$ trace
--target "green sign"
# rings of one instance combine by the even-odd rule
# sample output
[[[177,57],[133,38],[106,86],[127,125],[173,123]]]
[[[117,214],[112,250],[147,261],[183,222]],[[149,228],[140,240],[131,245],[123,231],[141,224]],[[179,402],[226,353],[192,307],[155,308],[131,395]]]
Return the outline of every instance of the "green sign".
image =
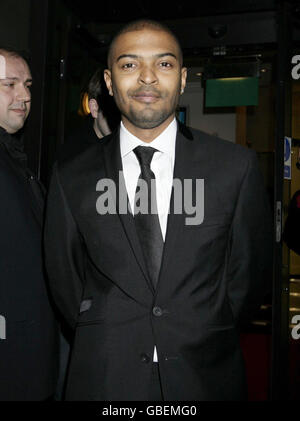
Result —
[[[206,82],[205,101],[205,107],[225,107],[258,105],[258,91],[259,81],[258,77],[238,77],[236,78],[208,79]]]

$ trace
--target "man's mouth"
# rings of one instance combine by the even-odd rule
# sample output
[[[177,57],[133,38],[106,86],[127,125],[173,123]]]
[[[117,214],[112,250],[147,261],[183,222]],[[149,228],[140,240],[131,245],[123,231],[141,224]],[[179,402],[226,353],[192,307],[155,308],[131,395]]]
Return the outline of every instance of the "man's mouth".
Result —
[[[11,111],[12,111],[19,115],[24,115],[26,114],[26,110],[24,109],[19,108],[19,109],[17,108],[15,109],[11,109]]]
[[[146,103],[153,103],[157,102],[160,98],[160,94],[159,96],[157,93],[150,91],[139,91],[141,92],[134,93],[132,96],[133,99],[139,102]]]

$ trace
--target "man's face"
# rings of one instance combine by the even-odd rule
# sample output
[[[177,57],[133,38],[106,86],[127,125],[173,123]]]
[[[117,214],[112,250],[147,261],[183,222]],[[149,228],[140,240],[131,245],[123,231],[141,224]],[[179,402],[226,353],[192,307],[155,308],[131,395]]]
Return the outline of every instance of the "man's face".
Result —
[[[122,115],[122,120],[125,126],[134,133],[140,129],[166,128],[174,117],[181,90],[185,88],[186,78],[186,69],[182,67],[179,47],[171,35],[163,31],[146,28],[142,30],[122,34],[116,39],[111,56],[111,69],[105,71],[105,80],[110,94],[114,96],[117,105]]]
[[[30,104],[31,98],[30,87],[32,83],[32,79],[30,71],[25,61],[21,58],[8,56],[5,55],[4,65],[4,78],[0,79],[0,126],[5,129],[9,133],[14,133],[22,128],[30,111]]]

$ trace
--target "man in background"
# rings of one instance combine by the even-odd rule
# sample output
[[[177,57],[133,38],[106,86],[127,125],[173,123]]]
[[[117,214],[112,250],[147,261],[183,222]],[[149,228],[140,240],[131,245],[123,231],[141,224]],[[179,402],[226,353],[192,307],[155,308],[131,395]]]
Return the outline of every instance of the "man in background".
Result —
[[[88,103],[90,111],[90,115],[86,119],[82,127],[67,136],[66,141],[59,152],[59,159],[70,158],[81,153],[92,144],[98,143],[100,139],[109,134],[120,124],[120,113],[113,100],[109,95],[104,81],[102,68],[98,68],[89,81],[87,89],[88,99]]]
[[[27,158],[24,152],[22,138],[18,136],[30,112],[32,76],[26,60],[16,51],[0,48],[0,195],[1,199],[0,214],[0,313],[1,317],[0,358],[0,401],[34,401],[51,399],[56,388],[58,361],[58,329],[48,294],[42,258],[42,233],[44,190],[42,186],[27,166]]]
[[[93,75],[90,80],[88,86],[88,103],[91,114],[93,118],[93,126],[94,132],[98,139],[100,139],[105,136],[109,134],[117,127],[120,122],[120,113],[113,100],[109,94],[105,85],[103,75],[103,69],[99,68]]]

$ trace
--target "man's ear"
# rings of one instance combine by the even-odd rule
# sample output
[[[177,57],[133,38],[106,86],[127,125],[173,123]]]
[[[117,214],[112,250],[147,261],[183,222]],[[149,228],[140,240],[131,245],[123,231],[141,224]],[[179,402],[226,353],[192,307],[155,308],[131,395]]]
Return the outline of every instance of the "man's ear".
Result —
[[[113,96],[112,83],[111,75],[111,71],[109,69],[105,69],[104,72],[104,78],[109,94],[109,95]]]
[[[91,112],[92,117],[96,119],[98,116],[99,107],[97,101],[94,99],[90,99],[88,103],[89,107],[89,108]]]
[[[185,67],[184,66],[181,70],[181,93],[182,95],[186,86],[187,74],[187,68]]]

